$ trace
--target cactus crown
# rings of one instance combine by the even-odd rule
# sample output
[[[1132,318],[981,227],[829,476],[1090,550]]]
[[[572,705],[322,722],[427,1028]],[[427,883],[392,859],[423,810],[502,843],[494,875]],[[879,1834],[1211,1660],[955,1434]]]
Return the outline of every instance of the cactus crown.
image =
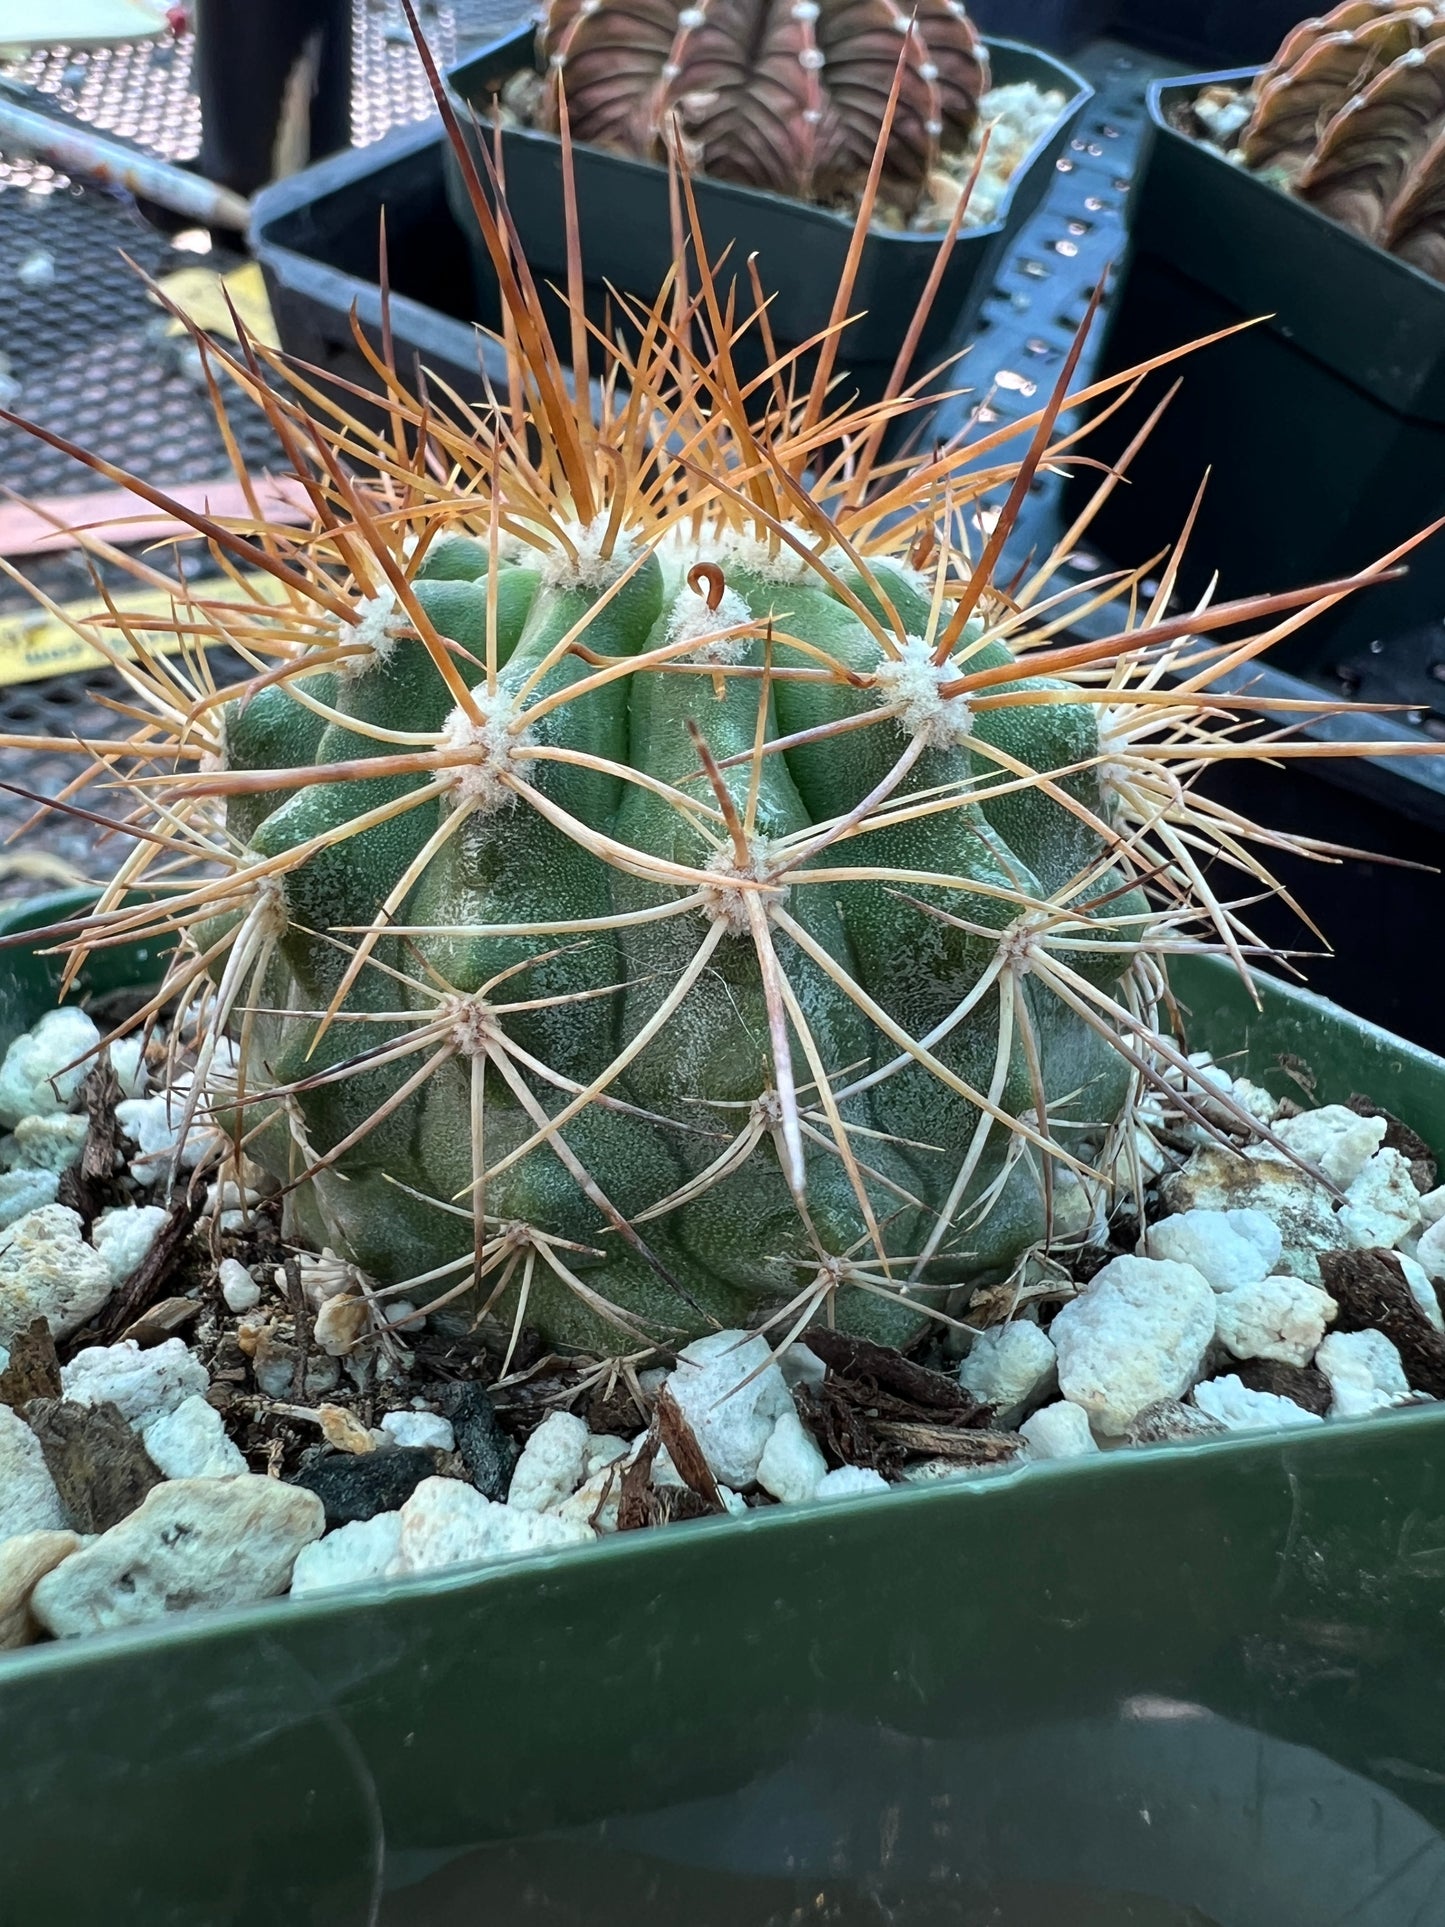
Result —
[[[1148,1085],[1192,1077],[1166,1022],[1168,957],[1181,949],[1257,950],[1244,909],[1213,892],[1209,870],[1270,888],[1266,836],[1193,791],[1213,757],[1245,755],[1265,699],[1229,716],[1206,686],[1306,620],[1315,591],[1169,614],[1177,566],[1053,588],[1057,560],[997,588],[996,563],[1035,474],[1076,445],[1060,424],[1083,335],[1038,412],[908,463],[878,455],[907,394],[864,409],[836,400],[828,351],[804,394],[785,355],[765,379],[766,409],[737,381],[728,346],[740,323],[704,260],[641,325],[637,350],[587,335],[574,287],[576,393],[601,362],[596,413],[574,402],[534,285],[448,116],[508,306],[509,389],[480,405],[408,395],[386,356],[369,353],[387,399],[383,427],[256,342],[233,356],[196,333],[208,372],[226,371],[268,414],[314,515],[309,529],[219,521],[126,478],[210,543],[230,586],[201,589],[139,561],[131,569],[174,595],[174,657],[120,608],[85,632],[126,674],[140,721],[131,740],[92,742],[65,807],[121,794],[132,849],[73,938],[72,971],[93,944],[180,935],[167,982],[136,1023],[175,998],[200,1039],[193,1105],[207,1086],[235,1141],[284,1187],[290,1233],[359,1263],[384,1290],[603,1351],[755,1322],[782,1340],[819,1316],[881,1339],[907,1340],[961,1280],[1005,1276],[1085,1195],[1144,1181],[1134,1107]],[[246,671],[220,687],[196,638],[230,644]],[[1070,621],[1115,604],[1119,619],[1095,642],[1070,640]],[[1288,757],[1290,715],[1258,752]],[[34,429],[113,479],[114,466]]]
[[[1256,79],[1237,152],[1250,169],[1271,169],[1298,195],[1333,219],[1437,279],[1445,280],[1445,5],[1439,0],[1348,0],[1321,18],[1306,20],[1288,36],[1275,59]]]
[[[690,163],[712,176],[823,202],[860,185],[873,160],[897,72],[901,81],[885,152],[884,175],[891,188],[919,189],[946,139],[961,147],[973,128],[987,80],[987,58],[960,0],[733,0],[550,0],[539,34],[550,83],[541,122],[556,129],[563,92],[574,137],[647,158],[664,154],[675,125]]]

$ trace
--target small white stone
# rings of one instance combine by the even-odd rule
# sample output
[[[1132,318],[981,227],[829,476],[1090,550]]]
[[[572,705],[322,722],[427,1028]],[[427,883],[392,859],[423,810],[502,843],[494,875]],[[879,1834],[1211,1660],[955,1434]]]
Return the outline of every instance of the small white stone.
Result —
[[[379,1582],[385,1577],[399,1554],[402,1527],[401,1511],[380,1512],[368,1520],[348,1523],[301,1549],[293,1569],[290,1592],[293,1599],[314,1593]]]
[[[1329,1194],[1313,1175],[1284,1160],[1283,1155],[1245,1154],[1212,1146],[1195,1152],[1184,1169],[1165,1178],[1162,1188],[1165,1203],[1181,1216],[1195,1209],[1246,1210],[1261,1213],[1277,1227],[1282,1241],[1280,1255],[1268,1269],[1320,1284],[1318,1253],[1339,1247],[1340,1231]]]
[[[634,1449],[634,1441],[611,1435],[593,1435],[588,1437],[584,1471],[588,1480],[601,1469],[628,1458]]]
[[[1058,1361],[1053,1343],[1045,1332],[1028,1318],[1018,1318],[978,1334],[957,1372],[960,1384],[976,1401],[998,1407],[1004,1419],[1041,1391],[1053,1377]]]
[[[1433,1226],[1445,1219],[1445,1185],[1440,1185],[1419,1197],[1420,1218],[1425,1226]]]
[[[1194,1388],[1193,1401],[1198,1410],[1230,1431],[1273,1430],[1320,1423],[1320,1417],[1289,1398],[1246,1388],[1237,1375],[1228,1375],[1199,1384]]]
[[[10,1650],[30,1644],[39,1635],[28,1608],[37,1581],[82,1545],[80,1537],[70,1530],[39,1530],[0,1539],[0,1651]]]
[[[64,1112],[22,1118],[17,1124],[12,1138],[8,1142],[6,1161],[15,1166],[60,1173],[66,1170],[78,1159],[90,1127],[86,1118]]]
[[[679,1354],[678,1367],[668,1380],[669,1389],[694,1432],[714,1477],[736,1489],[752,1483],[777,1418],[792,1408],[791,1394],[764,1336],[726,1330],[694,1341]]]
[[[0,1341],[7,1341],[28,1328],[37,1316],[45,1317],[55,1338],[70,1334],[100,1310],[111,1294],[114,1282],[102,1256],[83,1240],[79,1215],[65,1205],[49,1204],[29,1212],[0,1233]]]
[[[1280,1100],[1266,1089],[1243,1078],[1235,1079],[1232,1095],[1236,1103],[1251,1116],[1261,1123],[1272,1124],[1279,1114]]]
[[[1106,1436],[1121,1436],[1138,1413],[1161,1400],[1179,1397],[1198,1378],[1215,1326],[1215,1294],[1202,1275],[1192,1265],[1123,1255],[1104,1266],[1080,1296],[1061,1307],[1049,1332],[1058,1351],[1060,1388],[1065,1398],[1085,1408],[1096,1431]]]
[[[189,1396],[205,1393],[210,1383],[205,1368],[178,1337],[144,1350],[133,1339],[87,1349],[60,1370],[64,1397],[89,1407],[112,1402],[135,1428],[141,1430],[159,1418],[174,1412]]]
[[[100,1042],[99,1030],[85,1013],[69,1006],[47,1012],[32,1030],[14,1039],[0,1064],[0,1124],[11,1129],[23,1118],[66,1111],[88,1070],[85,1060]]]
[[[1348,1418],[1366,1416],[1410,1401],[1412,1394],[1396,1347],[1383,1333],[1374,1330],[1346,1333],[1333,1333],[1320,1345],[1314,1362],[1330,1383],[1332,1393],[1330,1418]]]
[[[148,1254],[170,1215],[165,1208],[156,1205],[136,1206],[124,1205],[105,1210],[92,1225],[92,1242],[104,1260],[114,1283],[120,1284],[136,1269]]]
[[[1341,1105],[1329,1105],[1282,1120],[1272,1127],[1279,1140],[1341,1190],[1347,1190],[1380,1147],[1389,1127],[1385,1118],[1363,1117]],[[1256,1155],[1278,1157],[1271,1147],[1263,1146]]]
[[[248,1269],[237,1260],[228,1258],[222,1260],[218,1268],[218,1280],[224,1302],[233,1313],[242,1314],[255,1308],[259,1303],[262,1295],[260,1287],[254,1282]]]
[[[1279,1229],[1264,1212],[1253,1209],[1216,1210],[1195,1208],[1157,1221],[1146,1232],[1146,1247],[1151,1257],[1192,1265],[1216,1291],[1228,1291],[1263,1280],[1280,1258],[1282,1241]]]
[[[575,1492],[585,1476],[590,1436],[585,1423],[574,1414],[556,1410],[547,1416],[528,1439],[516,1464],[506,1503],[514,1509],[541,1512],[558,1506]]]
[[[831,1500],[888,1490],[887,1481],[876,1471],[870,1468],[844,1466],[827,1472],[816,1488],[813,1497],[818,1500]]]
[[[1216,1303],[1216,1335],[1234,1357],[1242,1360],[1266,1359],[1301,1367],[1310,1362],[1338,1308],[1334,1300],[1321,1288],[1287,1276],[1275,1276],[1218,1295]]]
[[[1395,1148],[1385,1148],[1375,1153],[1347,1189],[1346,1202],[1336,1216],[1349,1244],[1357,1249],[1390,1248],[1419,1222],[1419,1196],[1412,1179],[1408,1160]]]
[[[284,1591],[298,1553],[324,1531],[324,1508],[315,1494],[280,1480],[250,1474],[230,1479],[182,1479],[156,1485],[135,1512],[65,1560],[37,1584],[31,1600],[35,1617],[56,1636],[66,1637],[140,1623],[181,1609],[237,1607]]]
[[[1059,1401],[1040,1409],[1023,1422],[1020,1431],[1027,1444],[1030,1458],[1038,1460],[1075,1458],[1097,1453],[1100,1449],[1093,1436],[1087,1413],[1079,1406],[1067,1401]]]
[[[803,1425],[795,1409],[790,1409],[777,1417],[758,1465],[756,1477],[762,1488],[782,1503],[794,1503],[811,1499],[828,1470],[825,1458],[811,1435]]]
[[[789,1388],[802,1384],[820,1384],[827,1376],[827,1366],[804,1342],[797,1341],[782,1354],[778,1362],[784,1379]]]
[[[388,1571],[398,1575],[589,1541],[594,1535],[585,1524],[489,1501],[474,1488],[459,1481],[435,1477],[422,1480],[401,1509],[402,1528],[397,1552]]]
[[[555,1509],[554,1516],[562,1520],[585,1526],[598,1533],[616,1531],[618,1526],[622,1481],[622,1465],[614,1460],[595,1468],[576,1492]]]
[[[112,1042],[109,1047],[110,1064],[121,1090],[122,1100],[132,1100],[145,1097],[149,1085],[142,1038],[138,1035],[132,1035]]]
[[[1429,1275],[1419,1263],[1403,1253],[1396,1252],[1396,1256],[1408,1287],[1417,1306],[1422,1314],[1437,1331],[1445,1331],[1445,1314],[1442,1310],[1439,1295]]]
[[[1428,1229],[1419,1237],[1414,1255],[1417,1262],[1430,1278],[1437,1280],[1445,1280],[1445,1218],[1432,1221]]]
[[[450,1422],[437,1414],[424,1411],[394,1411],[385,1415],[380,1422],[381,1428],[395,1446],[428,1448],[449,1453],[455,1449],[454,1431]]]
[[[55,1202],[59,1186],[59,1174],[53,1171],[16,1166],[0,1174],[0,1232],[31,1212]]]
[[[198,1104],[183,1146],[179,1142],[190,1094],[180,1083],[169,1092],[149,1098],[124,1100],[116,1105],[116,1118],[121,1130],[139,1146],[131,1165],[131,1174],[139,1183],[154,1184],[169,1178],[173,1169],[192,1170],[221,1139],[205,1119],[205,1103]]]
[[[166,1415],[153,1420],[142,1429],[142,1440],[147,1453],[159,1470],[172,1479],[196,1479],[230,1477],[248,1472],[245,1456],[227,1435],[220,1414],[200,1394],[192,1394]]]
[[[40,1442],[25,1422],[7,1405],[0,1405],[0,1542],[18,1534],[63,1528],[68,1523],[60,1499],[46,1464]]]

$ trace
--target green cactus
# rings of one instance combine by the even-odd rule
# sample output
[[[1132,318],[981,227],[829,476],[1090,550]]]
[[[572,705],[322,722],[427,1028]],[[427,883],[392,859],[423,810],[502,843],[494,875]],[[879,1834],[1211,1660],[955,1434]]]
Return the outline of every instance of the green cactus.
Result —
[[[256,915],[274,941],[265,997],[247,1056],[291,1095],[251,1150],[287,1176],[278,1147],[302,1146],[315,1171],[294,1195],[316,1234],[389,1284],[473,1261],[475,1200],[503,1318],[518,1310],[559,1342],[615,1345],[628,1323],[673,1335],[746,1320],[825,1288],[839,1324],[892,1341],[911,1335],[942,1283],[1003,1272],[1044,1231],[1049,1133],[1099,1147],[1126,1099],[1128,1063],[1027,970],[1033,933],[1108,897],[1113,917],[1085,958],[1088,979],[1107,990],[1128,972],[1149,912],[1110,864],[1095,707],[1039,677],[989,683],[992,692],[1045,700],[979,713],[950,685],[1009,665],[1008,651],[969,622],[941,668],[929,581],[907,566],[808,565],[789,545],[711,533],[694,553],[627,542],[573,562],[561,548],[491,565],[484,540],[443,534],[415,562],[410,594],[458,663],[479,720],[469,718],[390,590],[365,604],[346,661],[224,710],[228,771],[313,770],[295,789],[232,798],[226,827],[251,862],[287,859]],[[377,754],[369,724],[434,743],[427,772],[326,781],[327,768]],[[1078,764],[1068,807],[1035,790],[989,798],[1002,779],[992,750],[1044,773]],[[413,934],[380,936],[358,968],[354,946],[380,910]],[[569,636],[623,671],[609,676],[558,645]],[[317,1045],[318,1021],[344,984],[345,1010]]]
[[[283,1190],[288,1235],[351,1258],[382,1290],[433,1311],[604,1353],[747,1324],[785,1339],[817,1317],[883,1342],[907,1343],[961,1286],[1006,1278],[1085,1201],[1142,1185],[1136,1101],[1148,1085],[1193,1077],[1165,1019],[1172,951],[1255,946],[1244,916],[1210,889],[1210,865],[1270,886],[1257,846],[1285,843],[1193,794],[1211,756],[1248,754],[1249,731],[1206,686],[1214,668],[1240,668],[1302,616],[1239,640],[1240,625],[1302,608],[1313,591],[1169,614],[1174,562],[1142,607],[1137,578],[1059,588],[1060,556],[1001,591],[993,574],[1033,475],[1073,447],[1058,425],[1078,350],[1038,415],[909,465],[879,457],[883,430],[911,399],[858,409],[836,398],[827,344],[806,393],[783,355],[766,405],[737,378],[728,345],[739,328],[698,245],[699,285],[677,284],[627,349],[573,331],[573,384],[546,332],[544,306],[449,121],[508,309],[509,390],[475,408],[414,399],[380,357],[386,419],[375,429],[257,343],[233,357],[197,337],[274,424],[315,512],[310,528],[226,523],[133,482],[232,561],[224,591],[176,589],[174,663],[118,607],[108,619],[136,648],[122,668],[151,719],[128,744],[94,744],[94,776],[142,798],[134,846],[75,944],[182,933],[167,983],[137,1024],[174,997],[199,1046],[195,1088]],[[193,650],[197,630],[244,652],[247,673],[219,689]],[[1119,626],[1090,643],[1069,638],[1069,622],[1118,602]],[[576,404],[601,353],[596,414]],[[975,511],[1003,491],[977,554]],[[1287,758],[1293,745],[1266,730],[1260,753]]]

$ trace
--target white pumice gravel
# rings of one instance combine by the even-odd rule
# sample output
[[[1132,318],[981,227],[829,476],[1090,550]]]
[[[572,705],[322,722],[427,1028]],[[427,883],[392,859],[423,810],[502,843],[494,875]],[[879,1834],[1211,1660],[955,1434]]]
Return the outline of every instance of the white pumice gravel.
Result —
[[[1146,1232],[1146,1249],[1150,1257],[1192,1265],[1216,1291],[1230,1291],[1266,1278],[1278,1262],[1282,1246],[1280,1230],[1264,1212],[1253,1209],[1216,1210],[1193,1209],[1155,1221]]]
[[[346,1524],[302,1548],[295,1561],[290,1590],[293,1598],[365,1584],[374,1584],[385,1578],[399,1554],[403,1520],[399,1510],[380,1513],[368,1520]]]
[[[1320,1416],[1286,1397],[1247,1388],[1236,1375],[1225,1375],[1195,1386],[1192,1396],[1198,1410],[1230,1431],[1281,1430],[1322,1423]]]
[[[287,1588],[298,1553],[323,1533],[324,1508],[315,1494],[283,1481],[250,1474],[230,1479],[167,1480],[153,1489],[133,1514],[74,1553],[39,1581],[32,1595],[32,1611],[39,1622],[60,1638],[138,1624],[182,1609],[238,1606],[276,1595]]]
[[[540,1512],[495,1503],[462,1481],[434,1477],[423,1480],[400,1509],[401,1529],[397,1552],[388,1570],[393,1576],[591,1541],[595,1535],[585,1524]]]
[[[828,1469],[823,1454],[793,1408],[778,1415],[761,1456],[756,1473],[758,1485],[781,1503],[797,1503],[813,1498]]]
[[[1432,1280],[1445,1281],[1445,1218],[1434,1219],[1419,1237],[1414,1252],[1415,1261]]]
[[[1308,1365],[1339,1308],[1323,1289],[1287,1276],[1275,1276],[1218,1295],[1216,1302],[1216,1336],[1233,1357],[1242,1360],[1263,1359],[1300,1367]]]
[[[1346,1333],[1332,1333],[1320,1346],[1314,1362],[1330,1383],[1332,1398],[1330,1413],[1332,1419],[1364,1417],[1410,1401],[1412,1396],[1397,1348],[1383,1333],[1374,1330]]]
[[[20,1533],[59,1529],[68,1522],[36,1434],[8,1405],[0,1405],[0,1542]]]
[[[1043,1407],[1024,1421],[1019,1429],[1027,1444],[1029,1457],[1036,1460],[1065,1459],[1097,1454],[1100,1449],[1094,1437],[1087,1413],[1080,1406],[1061,1400]]]
[[[62,1396],[87,1406],[113,1403],[132,1426],[143,1431],[151,1423],[174,1412],[189,1396],[206,1393],[210,1383],[205,1367],[180,1338],[172,1338],[145,1350],[132,1339],[86,1349],[61,1368]]]
[[[448,1453],[455,1449],[455,1438],[452,1425],[447,1419],[431,1412],[398,1410],[385,1415],[380,1422],[380,1428],[395,1446],[428,1448]]]
[[[1122,1255],[1103,1267],[1079,1296],[1061,1307],[1049,1330],[1059,1358],[1059,1384],[1064,1397],[1085,1409],[1095,1430],[1105,1436],[1121,1436],[1138,1413],[1161,1400],[1180,1397],[1198,1378],[1215,1329],[1215,1293],[1193,1265]]]
[[[118,1284],[125,1280],[146,1258],[169,1217],[168,1211],[160,1205],[121,1205],[102,1212],[92,1225],[91,1235],[94,1246],[104,1260],[114,1283]]]
[[[142,1427],[142,1441],[149,1458],[170,1479],[221,1478],[245,1474],[249,1469],[244,1455],[227,1434],[220,1414],[199,1394],[189,1395],[171,1412]]]
[[[764,1337],[735,1330],[711,1334],[688,1345],[679,1354],[677,1369],[670,1375],[667,1386],[695,1434],[715,1478],[735,1489],[751,1485],[778,1416],[793,1408],[790,1391]]]
[[[957,1372],[961,1387],[980,1403],[996,1406],[1003,1421],[1043,1391],[1053,1379],[1059,1360],[1050,1336],[1028,1318],[1016,1318],[1005,1324],[986,1330],[977,1336]]]
[[[242,1314],[255,1308],[260,1302],[262,1293],[248,1269],[235,1259],[227,1258],[222,1260],[218,1268],[218,1280],[224,1302],[233,1313]]]
[[[16,1166],[0,1173],[0,1233],[31,1212],[56,1202],[61,1175],[55,1171]]]
[[[13,1040],[0,1064],[0,1126],[12,1129],[24,1118],[66,1111],[90,1068],[86,1060],[100,1042],[100,1033],[91,1019],[83,1012],[70,1006],[48,1011],[32,1029]]]
[[[0,1341],[8,1342],[43,1315],[56,1339],[69,1335],[97,1313],[110,1297],[115,1282],[102,1256],[83,1240],[81,1219],[74,1209],[51,1203],[31,1211],[0,1232]]]
[[[220,1144],[219,1136],[204,1118],[205,1104],[198,1105],[182,1145],[181,1134],[185,1122],[189,1091],[179,1085],[167,1093],[147,1098],[124,1100],[116,1105],[116,1119],[122,1130],[140,1147],[130,1169],[137,1183],[156,1184],[169,1180],[174,1170],[189,1171]]]
[[[16,1125],[12,1136],[6,1140],[0,1161],[12,1166],[49,1171],[59,1175],[78,1159],[90,1127],[86,1118],[65,1113],[50,1113],[22,1118]]]
[[[1398,1251],[1396,1256],[1406,1283],[1418,1308],[1429,1323],[1438,1331],[1445,1331],[1445,1313],[1442,1308],[1439,1294],[1427,1271],[1416,1260]]]
[[[887,1481],[876,1471],[870,1468],[851,1466],[843,1466],[828,1472],[815,1489],[813,1496],[814,1500],[834,1500],[888,1490]]]
[[[584,1422],[576,1415],[562,1411],[550,1412],[527,1440],[514,1470],[506,1502],[513,1509],[540,1512],[555,1508],[576,1491],[586,1473],[590,1435]]]
[[[1344,1242],[1356,1248],[1392,1247],[1419,1224],[1419,1195],[1412,1178],[1408,1160],[1394,1147],[1377,1151],[1347,1188],[1345,1205],[1336,1213]]]
[[[1328,1105],[1280,1121],[1271,1128],[1282,1143],[1341,1190],[1348,1190],[1378,1150],[1389,1128],[1385,1118],[1361,1116],[1341,1105]],[[1278,1160],[1279,1154],[1269,1145],[1260,1145],[1254,1155]]]

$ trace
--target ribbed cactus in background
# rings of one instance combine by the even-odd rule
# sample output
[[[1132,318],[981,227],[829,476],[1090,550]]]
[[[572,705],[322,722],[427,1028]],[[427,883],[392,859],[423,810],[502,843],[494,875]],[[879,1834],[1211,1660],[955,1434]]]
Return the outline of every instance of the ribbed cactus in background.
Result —
[[[901,54],[905,55],[902,85],[885,158],[884,176],[891,188],[920,189],[944,141],[962,148],[974,125],[987,79],[987,56],[958,0],[742,0],[550,0],[539,34],[550,81],[541,124],[557,127],[559,88],[564,90],[573,137],[645,158],[663,155],[674,115],[691,163],[705,174],[808,199],[828,200],[858,187],[871,165]]]
[[[1206,686],[1300,624],[1314,591],[1170,614],[1178,556],[1158,574],[1083,581],[1063,554],[994,586],[1002,552],[1039,468],[1068,459],[1076,438],[1058,427],[1082,337],[1038,413],[908,464],[878,457],[885,428],[909,403],[850,410],[833,392],[829,345],[805,394],[784,357],[764,422],[729,357],[734,328],[705,260],[625,349],[575,333],[573,382],[547,335],[542,302],[449,122],[508,308],[509,392],[470,409],[415,401],[381,359],[388,419],[374,431],[259,344],[234,357],[196,336],[268,416],[315,511],[311,529],[220,522],[133,480],[136,491],[194,527],[231,567],[220,588],[173,580],[175,659],[116,604],[85,633],[115,656],[147,721],[129,742],[93,742],[91,780],[134,799],[133,848],[74,944],[181,933],[166,997],[236,1145],[284,1188],[288,1235],[350,1257],[388,1294],[605,1352],[751,1323],[784,1338],[817,1317],[883,1340],[908,1341],[960,1282],[1005,1279],[1052,1233],[1081,1231],[1096,1203],[1148,1174],[1137,1099],[1168,1075],[1203,1128],[1169,1012],[1167,958],[1182,949],[1257,950],[1244,910],[1210,882],[1234,872],[1245,906],[1273,881],[1256,848],[1310,845],[1255,829],[1194,791],[1212,757],[1249,755],[1250,726]],[[240,650],[246,673],[216,688],[197,636]],[[1292,713],[1258,739],[1271,760],[1293,754]]]
[[[1275,60],[1255,81],[1237,151],[1248,168],[1272,170],[1294,193],[1333,219],[1438,279],[1445,280],[1445,3],[1406,4],[1404,0],[1346,0],[1329,14],[1303,22],[1286,40]]]

